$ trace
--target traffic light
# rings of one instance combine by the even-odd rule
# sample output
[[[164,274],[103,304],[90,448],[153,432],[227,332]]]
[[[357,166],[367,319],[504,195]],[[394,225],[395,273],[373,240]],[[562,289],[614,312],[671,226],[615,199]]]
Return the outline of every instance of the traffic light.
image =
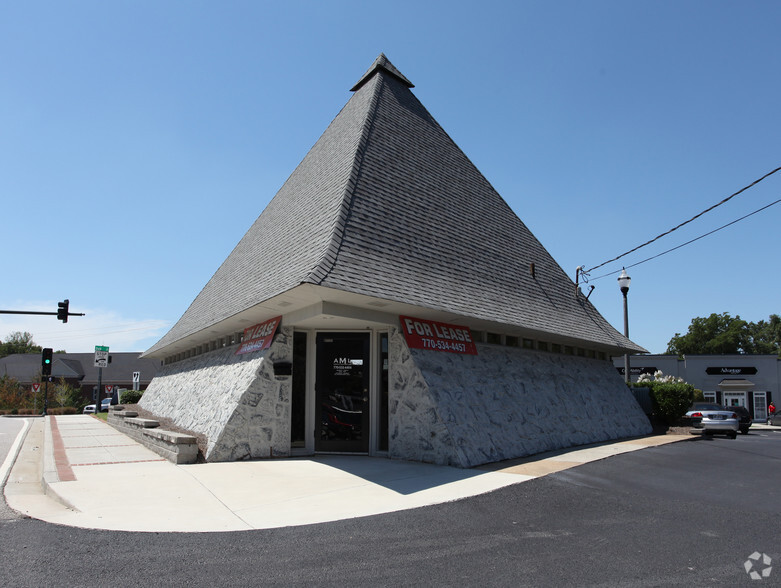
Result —
[[[65,299],[64,301],[58,303],[57,319],[62,321],[64,323],[68,323],[69,305],[69,299]]]
[[[42,375],[47,376],[51,375],[52,359],[53,352],[52,348],[44,348],[42,351]]]

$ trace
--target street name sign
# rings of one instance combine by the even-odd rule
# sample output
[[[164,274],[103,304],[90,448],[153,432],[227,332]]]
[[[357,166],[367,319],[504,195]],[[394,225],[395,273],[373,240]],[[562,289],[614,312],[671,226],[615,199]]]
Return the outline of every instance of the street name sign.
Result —
[[[95,356],[94,367],[103,368],[108,367],[109,346],[95,346]]]

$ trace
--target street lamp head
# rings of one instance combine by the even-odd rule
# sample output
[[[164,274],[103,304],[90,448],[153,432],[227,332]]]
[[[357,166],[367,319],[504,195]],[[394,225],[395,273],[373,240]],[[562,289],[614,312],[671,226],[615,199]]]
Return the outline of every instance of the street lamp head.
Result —
[[[621,274],[618,278],[618,282],[621,291],[625,296],[628,291],[631,282],[631,278],[627,274],[625,268],[622,268]]]

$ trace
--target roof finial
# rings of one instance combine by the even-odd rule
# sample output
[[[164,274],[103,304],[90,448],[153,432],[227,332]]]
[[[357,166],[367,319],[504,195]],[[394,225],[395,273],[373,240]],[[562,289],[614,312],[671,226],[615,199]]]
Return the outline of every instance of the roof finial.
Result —
[[[409,88],[413,88],[414,86],[390,61],[382,51],[367,71],[355,85],[350,90],[354,92],[361,88],[371,77],[379,71],[382,70],[396,78]]]

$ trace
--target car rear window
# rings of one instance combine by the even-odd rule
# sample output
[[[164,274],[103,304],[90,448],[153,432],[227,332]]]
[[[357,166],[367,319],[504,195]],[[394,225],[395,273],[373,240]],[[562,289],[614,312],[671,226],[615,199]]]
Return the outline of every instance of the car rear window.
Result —
[[[723,406],[713,403],[695,403],[690,410],[724,410]]]

